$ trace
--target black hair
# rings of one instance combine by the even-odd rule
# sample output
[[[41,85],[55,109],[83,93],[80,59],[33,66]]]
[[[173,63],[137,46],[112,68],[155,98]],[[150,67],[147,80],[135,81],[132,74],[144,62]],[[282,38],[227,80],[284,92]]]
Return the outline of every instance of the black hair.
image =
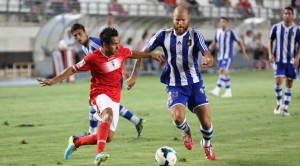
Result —
[[[226,17],[223,16],[219,18],[225,20],[228,22],[229,22],[229,21],[228,17]]]
[[[288,10],[292,11],[292,14],[294,14],[294,10],[293,7],[289,6],[288,6],[284,8],[284,10]]]
[[[71,33],[72,33],[76,30],[80,29],[84,31],[85,31],[85,28],[82,24],[76,23],[72,25],[71,29]]]
[[[115,28],[111,27],[108,27],[104,29],[103,30],[100,34],[99,37],[102,45],[103,47],[103,43],[105,43],[110,44],[111,42],[111,38],[114,37],[118,36],[118,32]]]

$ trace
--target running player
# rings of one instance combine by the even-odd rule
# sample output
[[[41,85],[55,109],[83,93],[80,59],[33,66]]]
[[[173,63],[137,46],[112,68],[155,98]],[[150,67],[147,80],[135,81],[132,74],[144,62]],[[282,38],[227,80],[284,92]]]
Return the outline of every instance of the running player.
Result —
[[[201,125],[200,127],[200,131],[203,137],[200,143],[208,160],[215,160],[216,158],[212,148],[210,141],[213,134],[213,128],[210,115],[210,108],[208,100],[205,93],[205,89],[201,75],[199,71],[197,60],[200,52],[202,53],[204,60],[201,66],[204,67],[210,67],[214,65],[213,58],[205,42],[203,35],[198,31],[190,27],[189,26],[190,18],[188,8],[181,6],[175,8],[173,15],[173,28],[160,30],[156,35],[151,38],[143,52],[149,52],[158,47],[162,47],[166,58],[166,65],[161,75],[161,82],[166,84],[166,90],[169,96],[168,101],[168,107],[174,123],[176,127],[182,131],[182,137],[185,147],[189,150],[191,150],[194,144],[191,133],[185,114],[186,103],[190,111],[196,115]],[[127,81],[127,88],[130,89],[135,84],[139,69],[143,61],[139,60],[135,64],[134,70],[131,76]]]
[[[75,40],[82,45],[82,49],[85,55],[85,56],[100,48],[101,44],[99,38],[93,37],[89,37],[83,25],[78,23],[75,23],[71,28],[71,33]],[[144,121],[143,119],[136,116],[132,113],[125,107],[121,104],[120,107],[119,112],[121,116],[132,122],[135,126],[137,132],[137,136],[138,138],[141,134],[144,126]],[[96,111],[90,103],[89,111],[89,115],[90,125],[88,133],[92,134],[96,133],[97,129],[98,120],[94,119],[93,115]],[[123,77],[127,77],[128,73],[124,66],[123,69]]]
[[[56,77],[50,80],[38,78],[38,82],[44,86],[51,86],[63,80],[76,72],[85,71],[91,71],[92,79],[91,77],[90,96],[90,101],[96,110],[96,114],[102,119],[98,127],[96,134],[88,135],[79,137],[71,136],[69,140],[69,144],[65,152],[65,157],[68,161],[72,152],[82,145],[97,145],[96,152],[96,157],[94,163],[98,166],[110,156],[104,152],[106,142],[111,142],[118,124],[119,114],[119,106],[121,89],[122,69],[125,58],[151,58],[160,62],[163,61],[163,56],[156,54],[144,53],[136,51],[131,51],[130,49],[122,47],[119,43],[120,41],[117,30],[110,27],[103,30],[100,35],[102,47],[89,54],[82,60],[78,63],[66,69]]]

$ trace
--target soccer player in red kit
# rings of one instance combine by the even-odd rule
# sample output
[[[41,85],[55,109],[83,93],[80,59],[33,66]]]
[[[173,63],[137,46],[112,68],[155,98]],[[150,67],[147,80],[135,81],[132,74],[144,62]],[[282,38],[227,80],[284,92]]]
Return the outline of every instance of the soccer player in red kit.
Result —
[[[119,43],[120,41],[117,30],[113,28],[109,27],[103,30],[100,34],[102,47],[99,49],[88,55],[78,63],[66,69],[60,74],[51,80],[41,79],[37,79],[39,83],[45,86],[50,86],[63,80],[73,74],[77,72],[90,70],[92,76],[90,90],[90,98],[91,102],[97,111],[97,115],[102,119],[97,130],[97,134],[79,137],[71,136],[69,140],[69,144],[65,152],[65,157],[68,161],[72,152],[82,145],[97,145],[95,164],[98,165],[109,157],[109,155],[103,151],[107,142],[111,142],[118,123],[121,87],[122,69],[123,63],[126,58],[132,58],[136,59],[141,58],[150,58],[160,62],[164,61],[163,56],[158,54],[144,53],[136,51],[131,51],[130,49],[122,47]]]

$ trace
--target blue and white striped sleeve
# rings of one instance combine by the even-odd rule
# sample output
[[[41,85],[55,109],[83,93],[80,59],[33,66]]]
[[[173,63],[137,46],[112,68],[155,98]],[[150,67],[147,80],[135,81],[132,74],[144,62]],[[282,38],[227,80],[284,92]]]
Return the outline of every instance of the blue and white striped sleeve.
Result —
[[[165,31],[163,30],[161,30],[157,32],[147,43],[147,45],[150,51],[152,51],[156,48],[163,45]]]
[[[231,32],[233,36],[233,40],[235,41],[239,41],[240,40],[238,35],[237,34],[233,29]]]
[[[270,38],[271,40],[275,40],[276,38],[276,32],[277,28],[276,24],[274,25],[273,26],[270,33]]]
[[[196,46],[200,51],[203,55],[204,51],[210,51],[210,50],[207,45],[203,36],[200,32],[195,31],[194,41]]]

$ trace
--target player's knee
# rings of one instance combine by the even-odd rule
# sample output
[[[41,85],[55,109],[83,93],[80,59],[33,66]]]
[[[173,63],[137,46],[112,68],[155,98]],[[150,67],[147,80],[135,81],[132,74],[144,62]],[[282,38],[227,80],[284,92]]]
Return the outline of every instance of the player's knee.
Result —
[[[184,117],[178,116],[174,117],[173,116],[173,120],[176,125],[181,125],[184,121]]]
[[[111,108],[107,108],[103,111],[102,115],[103,113],[102,117],[102,121],[107,123],[111,124],[111,123],[113,119],[113,112]]]

